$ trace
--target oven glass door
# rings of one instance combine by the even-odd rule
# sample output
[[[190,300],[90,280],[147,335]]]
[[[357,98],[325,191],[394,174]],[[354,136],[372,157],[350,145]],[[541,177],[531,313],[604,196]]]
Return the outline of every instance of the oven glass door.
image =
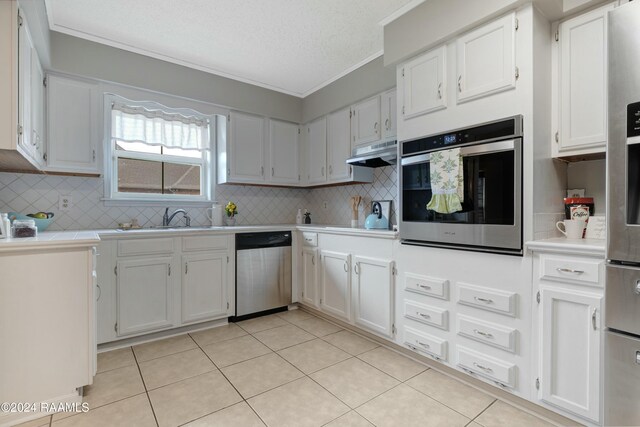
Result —
[[[516,189],[516,166],[517,156],[513,141],[508,141],[461,148],[464,176],[464,198],[461,211],[448,214],[438,213],[426,207],[432,197],[429,154],[420,155],[403,159],[402,166],[402,222],[427,223],[512,225],[516,224],[516,199],[519,193]]]

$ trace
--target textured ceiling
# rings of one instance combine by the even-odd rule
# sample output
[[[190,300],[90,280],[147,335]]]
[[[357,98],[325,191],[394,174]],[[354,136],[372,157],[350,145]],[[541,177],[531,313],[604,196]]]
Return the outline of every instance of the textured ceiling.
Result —
[[[379,22],[417,2],[415,0],[46,0],[51,29],[128,50],[302,97],[311,93],[381,54],[383,47],[383,29]]]

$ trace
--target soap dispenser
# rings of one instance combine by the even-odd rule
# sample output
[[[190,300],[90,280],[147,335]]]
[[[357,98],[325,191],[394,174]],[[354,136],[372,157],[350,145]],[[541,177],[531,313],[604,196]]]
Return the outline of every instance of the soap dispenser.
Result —
[[[302,224],[303,221],[301,209],[299,208],[297,211],[296,220],[296,224]]]

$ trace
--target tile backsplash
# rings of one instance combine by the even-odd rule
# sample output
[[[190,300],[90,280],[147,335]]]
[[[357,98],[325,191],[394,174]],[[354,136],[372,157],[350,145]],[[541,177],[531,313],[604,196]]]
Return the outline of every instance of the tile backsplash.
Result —
[[[101,178],[11,173],[0,173],[0,212],[12,211],[22,213],[31,213],[41,211],[55,213],[55,219],[48,230],[103,229],[115,227],[136,217],[142,226],[161,225],[164,208],[160,206],[106,206],[103,200],[103,182]],[[229,185],[216,185],[216,199],[222,203],[232,200],[237,204],[239,213],[237,217],[237,224],[267,224],[294,223],[297,209],[308,209],[312,214],[312,222],[322,224],[350,225],[351,217],[349,199],[353,194],[363,196],[359,218],[361,226],[369,212],[371,200],[393,200],[393,210],[397,210],[397,182],[396,167],[376,168],[374,183],[312,189],[300,189]],[[204,207],[185,207],[192,219],[192,225],[209,225]],[[58,204],[59,196],[71,196],[72,206],[68,211],[60,211]],[[392,212],[392,223],[396,224],[394,211]],[[171,209],[179,207],[174,204]]]

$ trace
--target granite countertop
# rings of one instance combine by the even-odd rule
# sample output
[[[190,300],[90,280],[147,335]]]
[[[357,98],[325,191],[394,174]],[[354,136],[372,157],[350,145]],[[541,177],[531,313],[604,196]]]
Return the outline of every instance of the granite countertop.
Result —
[[[571,239],[563,237],[555,238],[544,239],[526,242],[525,246],[528,250],[535,251],[551,252],[583,255],[598,256],[604,258],[606,253],[606,240],[588,239]]]
[[[38,233],[37,237],[25,238],[0,239],[0,252],[23,250],[29,250],[41,248],[53,248],[76,247],[93,246],[100,242],[100,238],[97,232],[92,230],[85,231],[58,231]]]

